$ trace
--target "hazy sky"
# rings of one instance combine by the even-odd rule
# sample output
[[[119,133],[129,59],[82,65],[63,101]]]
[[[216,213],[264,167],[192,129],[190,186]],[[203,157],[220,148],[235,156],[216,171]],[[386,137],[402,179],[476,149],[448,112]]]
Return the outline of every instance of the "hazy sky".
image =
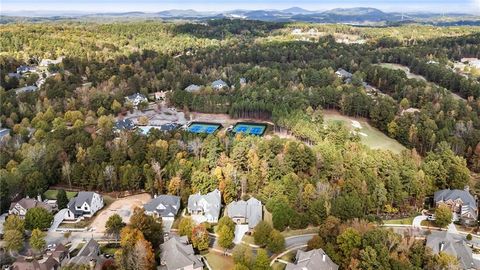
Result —
[[[46,11],[44,10],[103,12],[140,11],[153,12],[170,9],[194,9],[200,11],[220,11],[236,9],[282,9],[297,6],[307,9],[314,10],[324,10],[339,7],[373,7],[381,9],[385,11],[419,11],[452,12],[480,13],[480,0],[439,0],[435,1],[431,0],[359,0],[355,1],[349,0],[345,1],[339,0],[298,0],[294,1],[290,0],[210,0],[206,1],[196,0],[76,0],[4,0],[0,0],[0,11],[12,11],[29,10]]]

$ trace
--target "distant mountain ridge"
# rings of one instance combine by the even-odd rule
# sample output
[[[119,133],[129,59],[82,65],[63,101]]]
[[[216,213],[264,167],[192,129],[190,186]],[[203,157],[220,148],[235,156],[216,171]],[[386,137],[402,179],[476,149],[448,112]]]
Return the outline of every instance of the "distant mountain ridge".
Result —
[[[312,11],[297,7],[280,10],[244,10],[240,9],[222,12],[207,11],[207,12],[190,9],[175,9],[149,13],[136,11],[115,13],[115,12],[98,13],[68,12],[63,13],[51,11],[35,12],[31,11],[3,12],[2,21],[8,21],[8,16],[24,17],[29,18],[43,18],[46,20],[60,19],[105,18],[115,17],[124,18],[154,18],[170,20],[177,19],[192,19],[199,20],[221,18],[236,18],[277,22],[296,22],[294,21],[325,23],[356,23],[360,24],[367,23],[394,22],[418,22],[441,17],[458,18],[459,21],[480,21],[480,16],[465,14],[443,14],[423,12],[400,13],[398,12],[385,12],[375,8],[367,7],[345,8],[339,8],[323,11]]]

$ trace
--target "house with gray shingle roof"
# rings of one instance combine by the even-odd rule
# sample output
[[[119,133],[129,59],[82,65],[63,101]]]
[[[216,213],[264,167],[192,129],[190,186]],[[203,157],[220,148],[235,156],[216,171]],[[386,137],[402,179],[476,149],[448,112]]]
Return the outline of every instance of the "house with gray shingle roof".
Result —
[[[245,201],[242,200],[233,202],[227,205],[226,214],[228,216],[237,224],[248,224],[249,229],[253,229],[263,218],[263,207],[261,202],[252,196],[249,200]]]
[[[199,270],[203,269],[203,264],[200,260],[198,256],[194,254],[194,250],[191,244],[188,244],[188,240],[186,236],[181,237],[175,236],[167,241],[161,245],[161,256],[159,270],[182,270],[186,269],[191,270]]]
[[[338,76],[337,77],[344,79],[344,80],[348,80],[352,78],[353,76],[353,74],[341,68],[340,68],[334,73]]]
[[[334,263],[325,252],[323,249],[315,249],[306,252],[298,249],[295,259],[295,263],[287,263],[285,270],[336,270],[340,267]]]
[[[77,196],[71,199],[67,206],[67,210],[64,217],[65,220],[74,220],[78,218],[87,217],[91,217],[99,210],[104,207],[104,202],[102,197],[100,194],[93,192],[88,192],[82,191],[77,194]]]
[[[37,207],[43,208],[47,210],[48,212],[52,212],[53,210],[51,206],[45,203],[40,200],[33,199],[28,197],[26,198],[22,198],[20,201],[11,203],[9,210],[9,214],[12,215],[16,215],[20,217],[20,218],[24,218],[28,210]]]
[[[222,80],[217,80],[213,82],[212,81],[211,87],[216,90],[220,90],[224,88],[228,87],[228,84]]]
[[[38,88],[37,86],[31,85],[32,86],[27,86],[19,88],[18,88],[14,90],[17,96],[18,95],[24,93],[28,93],[35,92]]]
[[[426,246],[430,248],[434,254],[438,254],[441,252],[448,254],[458,259],[461,269],[479,269],[480,265],[476,265],[479,263],[474,261],[471,248],[467,244],[464,239],[464,236],[451,234],[447,231],[435,231],[427,236]]]
[[[70,258],[66,265],[79,267],[84,266],[88,266],[88,269],[98,270],[103,269],[103,265],[106,260],[103,256],[100,256],[100,247],[97,241],[96,242],[92,237],[81,249],[75,257]]]
[[[0,141],[1,141],[5,138],[10,134],[10,129],[6,128],[0,128]]]
[[[184,89],[185,91],[193,93],[193,92],[197,92],[201,90],[201,86],[199,86],[195,84],[191,84]]]
[[[207,194],[203,195],[199,192],[195,194],[190,195],[188,199],[188,204],[187,209],[188,213],[192,215],[192,219],[198,223],[205,222],[215,223],[218,222],[221,206],[221,192],[217,189]]]
[[[468,189],[463,190],[455,189],[452,190],[448,189],[444,189],[434,193],[434,200],[436,207],[443,205],[447,205],[451,209],[454,214],[454,219],[459,220],[466,224],[475,224],[478,216],[478,208],[477,203],[475,197],[471,195]]]
[[[117,131],[127,130],[131,130],[135,128],[135,125],[131,119],[120,119],[116,121],[114,126],[114,130]]]
[[[144,205],[145,214],[150,215],[161,218],[164,230],[164,232],[169,232],[176,216],[180,208],[180,197],[171,195],[161,195],[155,197]]]

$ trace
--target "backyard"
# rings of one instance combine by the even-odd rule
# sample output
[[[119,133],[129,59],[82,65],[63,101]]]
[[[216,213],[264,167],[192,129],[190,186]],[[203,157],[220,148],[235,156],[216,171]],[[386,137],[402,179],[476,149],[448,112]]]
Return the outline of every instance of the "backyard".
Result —
[[[56,200],[57,198],[58,190],[56,189],[50,189],[46,191],[43,193],[44,198],[51,200]],[[66,191],[67,197],[69,200],[77,195],[77,192],[70,191]]]

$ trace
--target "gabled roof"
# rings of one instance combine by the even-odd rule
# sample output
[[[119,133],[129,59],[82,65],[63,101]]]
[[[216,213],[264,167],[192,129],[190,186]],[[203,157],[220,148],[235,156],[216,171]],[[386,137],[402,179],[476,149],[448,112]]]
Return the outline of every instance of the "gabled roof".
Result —
[[[220,211],[221,199],[221,195],[220,190],[216,189],[211,192],[204,195],[200,194],[200,192],[190,195],[188,199],[188,209],[196,211],[200,210],[204,211],[204,215],[210,215],[214,217],[218,218]],[[208,206],[204,207],[204,205],[205,204]]]
[[[456,201],[454,200],[460,199],[463,203],[462,208],[462,212],[464,209],[468,209],[468,214],[469,212],[473,219],[477,219],[478,214],[478,210],[476,201],[474,197],[470,193],[468,190],[464,190],[454,189],[452,190],[448,189],[444,189],[434,193],[434,203],[449,201],[448,200]]]
[[[262,203],[252,196],[248,201],[242,201],[244,200],[232,202],[227,206],[227,215],[231,218],[238,217],[242,217],[248,219],[249,228],[253,228],[262,220],[263,212]]]
[[[144,95],[139,93],[134,93],[136,94],[133,94],[129,96],[128,96],[124,98],[131,101],[138,100],[147,100],[147,99]]]
[[[337,270],[339,266],[335,264],[322,249],[315,249],[307,252],[301,251],[302,250],[297,251],[295,263],[288,263],[285,270]]]
[[[35,207],[40,207],[45,209],[51,212],[52,210],[51,206],[43,202],[39,201],[35,200],[37,199],[27,198],[22,198],[20,201],[16,202],[12,202],[10,206],[10,210],[11,210],[18,204],[25,209],[28,210]]]
[[[188,245],[188,240],[185,235],[182,237],[174,236],[167,241],[161,245],[161,262],[166,265],[168,270],[182,269],[188,266],[193,265],[193,269],[199,268],[203,268],[203,264],[194,253],[192,245]]]
[[[10,133],[10,129],[4,128],[0,128],[0,138],[4,138],[2,137],[9,135]]]
[[[13,263],[12,268],[14,270],[48,270],[55,269],[59,264],[52,256],[48,256],[46,259],[38,260],[34,259],[30,260],[26,260],[24,257],[20,257]]]
[[[348,72],[345,70],[341,68],[339,68],[335,73],[339,76],[343,78],[350,78],[354,75],[352,73]]]
[[[21,93],[27,93],[36,91],[38,88],[37,86],[31,85],[32,86],[27,86],[15,89],[15,91],[17,95]]]
[[[475,268],[475,264],[472,255],[472,250],[468,247],[467,243],[463,239],[463,235],[459,238],[455,238],[454,234],[451,234],[446,231],[439,232],[433,232],[427,236],[427,241],[426,246],[430,247],[435,255],[440,252],[444,252],[457,258],[464,270],[465,269]]]
[[[72,198],[69,202],[67,206],[67,208],[75,214],[80,214],[84,212],[78,213],[77,212],[76,208],[79,207],[84,206],[82,205],[86,202],[90,207],[93,196],[97,193],[93,192],[80,191],[77,195],[76,197]]]
[[[117,120],[115,124],[115,128],[118,130],[130,130],[134,128],[135,126],[135,125],[132,120],[128,119],[119,119],[121,120]]]
[[[102,269],[102,265],[105,260],[103,257],[99,256],[100,254],[100,248],[98,242],[96,242],[92,237],[82,248],[75,257],[72,257],[68,262],[69,265],[89,265],[90,261],[93,260],[97,263],[96,264],[95,269]]]
[[[222,80],[217,80],[213,82],[212,81],[211,87],[215,89],[219,89],[224,87],[228,87],[228,84]]]
[[[147,211],[152,212],[157,212],[160,216],[165,217],[169,217],[174,216],[177,214],[180,207],[180,197],[171,195],[161,195],[154,198],[144,205],[144,209]]]
[[[201,87],[195,84],[191,84],[183,90],[186,90],[184,91],[192,92],[196,92],[200,90],[201,88]]]

